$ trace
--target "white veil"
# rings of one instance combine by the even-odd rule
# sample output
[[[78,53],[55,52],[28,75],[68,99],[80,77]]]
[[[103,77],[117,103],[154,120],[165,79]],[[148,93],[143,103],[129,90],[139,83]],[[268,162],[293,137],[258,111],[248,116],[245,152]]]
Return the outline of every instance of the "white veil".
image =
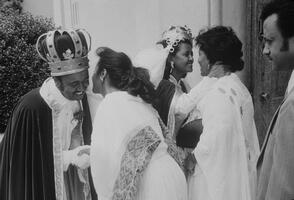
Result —
[[[163,78],[166,62],[169,52],[169,48],[164,48],[160,45],[158,45],[153,48],[146,49],[141,51],[137,54],[133,60],[133,63],[135,67],[140,67],[144,68],[148,70],[150,75],[150,80],[154,85],[156,89]]]

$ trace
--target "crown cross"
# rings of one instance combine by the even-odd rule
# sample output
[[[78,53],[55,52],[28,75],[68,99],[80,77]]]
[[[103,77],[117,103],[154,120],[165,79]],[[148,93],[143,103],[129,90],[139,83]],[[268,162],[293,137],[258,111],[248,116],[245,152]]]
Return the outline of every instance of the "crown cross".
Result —
[[[67,49],[63,54],[64,59],[68,60],[74,57],[74,56],[70,49]]]

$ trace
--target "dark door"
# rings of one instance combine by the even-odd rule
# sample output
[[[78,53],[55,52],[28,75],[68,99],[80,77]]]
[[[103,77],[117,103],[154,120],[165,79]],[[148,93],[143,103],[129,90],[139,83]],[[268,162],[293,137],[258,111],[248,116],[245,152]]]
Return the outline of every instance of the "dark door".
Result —
[[[262,44],[259,39],[259,35],[262,30],[262,25],[259,20],[259,16],[261,12],[262,7],[264,3],[269,2],[269,0],[247,0],[247,28],[245,50],[245,56],[246,68],[248,71],[249,76],[248,79],[250,80],[249,89],[252,95],[254,103],[255,113],[255,118],[259,140],[260,144],[262,144],[264,138],[269,124],[272,117],[278,106],[284,98],[284,95],[290,75],[291,75],[291,71],[278,72],[272,70],[272,66],[270,62],[262,54]]]

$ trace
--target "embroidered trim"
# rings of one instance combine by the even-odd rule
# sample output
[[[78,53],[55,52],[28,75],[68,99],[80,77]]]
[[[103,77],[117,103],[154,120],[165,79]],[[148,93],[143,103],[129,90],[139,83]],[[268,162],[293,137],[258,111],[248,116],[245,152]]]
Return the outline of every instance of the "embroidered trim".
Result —
[[[56,200],[62,200],[67,196],[64,193],[64,187],[63,164],[63,152],[62,133],[64,134],[63,129],[59,127],[60,121],[60,115],[62,110],[67,103],[67,101],[61,94],[55,85],[52,78],[48,78],[43,84],[40,90],[40,94],[52,111],[52,125],[53,129],[52,136],[53,151],[54,167],[54,172],[55,190]],[[89,182],[87,169],[83,170],[80,174],[84,180],[84,187],[83,189],[86,199],[89,200],[91,199]],[[81,106],[82,108],[81,102],[79,102]],[[61,124],[64,124],[63,120]],[[82,137],[82,141],[84,144],[83,139]]]
[[[183,171],[185,174],[186,172],[186,168],[185,170],[184,162],[188,154],[185,150],[177,146],[175,141],[172,137],[171,134],[168,129],[160,118],[158,118],[159,122],[163,135],[165,139],[165,142],[168,146],[167,151],[171,156],[178,164]]]
[[[126,150],[121,159],[120,171],[114,185],[113,192],[112,200],[135,200],[139,188],[139,183],[151,159],[154,152],[157,148],[161,141],[159,137],[151,127],[148,126],[143,129],[128,142]]]
[[[63,171],[62,152],[62,145],[61,138],[59,130],[57,126],[58,112],[52,110],[53,122],[53,135],[52,133],[53,141],[53,148],[54,168],[54,172],[55,186],[56,200],[63,200],[63,193],[64,189],[63,186],[64,181],[63,176]]]

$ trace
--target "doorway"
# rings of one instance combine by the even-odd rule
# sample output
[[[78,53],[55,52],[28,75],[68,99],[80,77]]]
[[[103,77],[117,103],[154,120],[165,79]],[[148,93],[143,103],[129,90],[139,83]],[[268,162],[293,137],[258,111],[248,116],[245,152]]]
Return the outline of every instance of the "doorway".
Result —
[[[259,19],[263,5],[271,0],[248,0],[247,3],[247,22],[246,20],[247,28],[245,50],[245,58],[246,68],[249,70],[248,75],[249,75],[248,80],[250,80],[249,89],[252,95],[255,111],[255,119],[259,141],[261,146],[262,144],[268,127],[272,117],[277,108],[283,99],[290,75],[291,75],[291,70],[287,71],[279,72],[272,70],[272,65],[262,54],[262,45],[259,39],[259,35],[262,30],[262,24]]]

